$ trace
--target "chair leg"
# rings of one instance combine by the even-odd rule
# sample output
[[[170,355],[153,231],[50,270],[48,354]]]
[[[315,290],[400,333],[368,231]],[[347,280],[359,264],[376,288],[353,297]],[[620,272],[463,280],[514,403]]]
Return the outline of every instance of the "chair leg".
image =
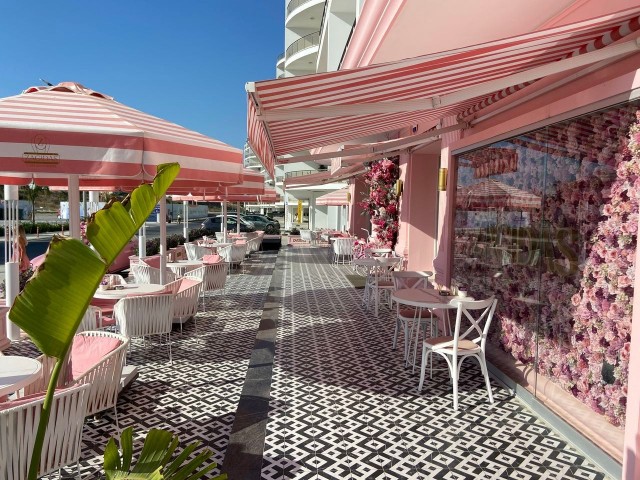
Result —
[[[419,392],[421,392],[423,387],[426,369],[427,357],[427,347],[424,343],[423,345],[422,352],[422,357],[420,375],[420,379],[418,389]]]
[[[170,365],[172,365],[173,364],[172,359],[172,353],[171,338],[171,334],[169,331],[168,338],[169,357]]]
[[[393,338],[392,346],[392,350],[396,350],[397,344],[397,339],[399,330],[400,322],[401,322],[399,318],[397,316],[396,320]]]
[[[458,379],[459,375],[458,366],[458,358],[455,354],[452,359],[452,363],[450,366],[450,370],[453,386],[453,409],[457,411],[458,409]]]
[[[482,372],[484,376],[490,404],[494,404],[493,398],[488,371],[485,358],[483,353],[477,356],[479,361]]]

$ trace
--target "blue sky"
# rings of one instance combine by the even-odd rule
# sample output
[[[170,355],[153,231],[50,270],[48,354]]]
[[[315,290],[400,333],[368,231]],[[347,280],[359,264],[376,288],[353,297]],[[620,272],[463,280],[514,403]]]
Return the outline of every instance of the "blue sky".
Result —
[[[246,136],[246,105],[245,82],[274,78],[276,57],[284,50],[284,2],[280,0],[216,0],[148,1],[138,0],[80,1],[76,0],[48,1],[33,0],[29,2],[5,1],[0,6],[0,97],[16,95],[29,86],[42,84],[40,77],[54,84],[63,81],[74,81],[114,97],[117,101],[192,129],[242,149]]]

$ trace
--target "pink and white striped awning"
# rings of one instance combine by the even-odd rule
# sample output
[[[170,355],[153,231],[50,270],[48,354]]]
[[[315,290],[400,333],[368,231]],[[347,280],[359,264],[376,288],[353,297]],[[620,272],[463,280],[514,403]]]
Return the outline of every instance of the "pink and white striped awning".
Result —
[[[248,142],[271,176],[276,163],[284,155],[326,145],[333,145],[454,115],[464,117],[546,76],[599,62],[638,51],[636,41],[619,41],[640,30],[640,5],[629,9],[584,21],[446,52],[361,68],[250,83],[246,87],[248,94]]]
[[[53,87],[33,87],[16,96],[0,99],[0,174],[4,183],[27,183],[32,180],[43,185],[66,184],[65,176],[71,174],[81,175],[81,184],[98,186],[113,183],[113,178],[118,178],[120,183],[129,187],[152,179],[156,172],[156,166],[162,163],[177,162],[182,166],[176,185],[193,186],[200,185],[205,186],[212,183],[230,184],[239,183],[242,170],[242,152],[238,149],[180,126],[126,106],[103,94],[88,89],[77,83],[65,82]]]
[[[243,194],[239,193],[223,195],[214,195],[197,192],[190,195],[172,195],[172,201],[197,201],[220,202],[225,201],[236,202],[259,203],[274,203],[279,201],[279,196],[273,187],[265,187],[263,194]]]
[[[316,205],[323,206],[341,206],[350,204],[350,197],[348,188],[344,188],[342,189],[336,190],[321,196],[316,199]]]

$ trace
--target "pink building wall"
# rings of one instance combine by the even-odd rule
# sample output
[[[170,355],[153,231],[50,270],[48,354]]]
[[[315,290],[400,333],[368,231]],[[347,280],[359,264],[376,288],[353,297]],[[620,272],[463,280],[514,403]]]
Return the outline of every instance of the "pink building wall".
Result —
[[[403,183],[403,191],[400,203],[400,230],[396,252],[408,258],[407,269],[412,270],[433,270],[433,259],[434,255],[437,224],[438,201],[437,182],[439,160],[438,155],[418,154],[403,154],[400,158],[401,179]]]
[[[431,269],[428,256],[422,254],[423,244],[435,241],[428,225],[437,222],[438,250],[433,265],[439,282],[448,283],[451,275],[451,239],[453,223],[454,201],[455,173],[452,162],[452,152],[488,141],[502,135],[548,123],[570,114],[580,114],[624,100],[631,90],[640,87],[640,55],[634,55],[587,75],[573,79],[569,84],[501,112],[503,105],[528,96],[544,87],[551,88],[563,75],[542,79],[534,85],[479,113],[481,117],[491,112],[495,115],[461,134],[461,138],[443,137],[440,166],[449,168],[448,193],[431,194],[428,188],[416,188],[429,181],[429,172],[420,171],[420,158],[401,157],[401,177],[405,182],[405,192],[402,199],[398,253],[409,252],[411,269]],[[385,62],[482,42],[493,39],[577,21],[635,6],[638,0],[576,0],[540,1],[527,15],[508,15],[509,22],[505,25],[503,15],[486,15],[480,23],[471,3],[461,11],[457,1],[437,5],[419,0],[381,0],[366,2],[343,63],[343,69]],[[640,347],[640,335],[633,335],[632,342],[624,452],[623,479],[628,480],[640,478]],[[509,8],[522,9],[521,5],[505,0],[488,0],[479,4],[484,11],[507,12]],[[425,28],[425,22],[437,17],[456,18],[456,28]],[[633,323],[640,326],[640,295],[634,299]],[[425,210],[423,206],[439,196],[436,211]],[[640,276],[636,276],[635,287],[640,289]],[[640,255],[637,251],[637,265],[640,265]],[[438,22],[441,27],[450,23]],[[411,254],[420,252],[411,260]]]
[[[353,182],[349,187],[349,191],[351,194],[351,204],[349,210],[349,217],[350,233],[359,237],[363,237],[364,235],[363,228],[369,230],[372,228],[368,216],[361,214],[363,210],[359,205],[365,198],[369,188],[364,181],[362,175],[354,178]]]

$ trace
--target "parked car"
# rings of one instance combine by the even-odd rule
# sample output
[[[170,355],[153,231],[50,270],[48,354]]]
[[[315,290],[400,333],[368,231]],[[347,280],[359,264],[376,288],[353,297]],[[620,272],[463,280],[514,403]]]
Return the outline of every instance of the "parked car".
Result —
[[[221,226],[223,221],[223,215],[218,215],[213,217],[209,217],[202,223],[201,227],[213,232],[221,232],[222,230]],[[245,220],[241,216],[240,221],[240,232],[252,232],[256,230],[253,224]],[[237,230],[237,223],[235,215],[227,215],[227,231],[231,232]]]
[[[268,234],[278,233],[280,229],[280,225],[278,221],[265,215],[257,214],[245,214],[242,218],[249,221],[253,223],[257,231],[258,230],[262,230]]]

